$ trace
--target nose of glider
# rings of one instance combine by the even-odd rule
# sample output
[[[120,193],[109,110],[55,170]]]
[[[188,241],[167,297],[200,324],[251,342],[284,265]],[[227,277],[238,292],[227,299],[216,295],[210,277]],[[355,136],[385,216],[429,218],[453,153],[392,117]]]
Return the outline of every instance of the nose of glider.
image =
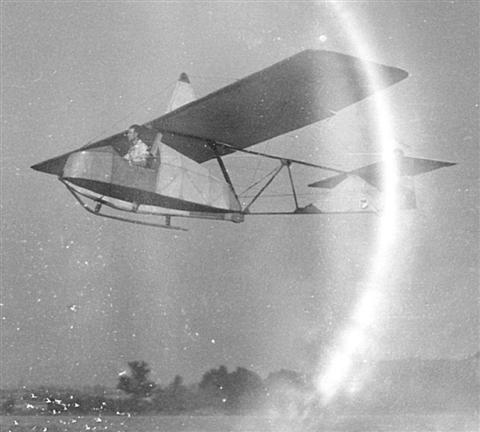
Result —
[[[63,171],[68,155],[64,155],[58,157],[47,160],[31,166],[32,169],[42,172],[59,176],[63,176]]]

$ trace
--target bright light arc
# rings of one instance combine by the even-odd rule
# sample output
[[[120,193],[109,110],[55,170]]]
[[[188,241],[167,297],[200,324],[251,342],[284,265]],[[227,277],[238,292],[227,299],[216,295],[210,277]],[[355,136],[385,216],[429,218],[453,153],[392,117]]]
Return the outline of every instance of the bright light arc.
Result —
[[[387,167],[384,186],[385,196],[384,208],[381,214],[376,246],[371,268],[362,284],[365,288],[361,294],[353,311],[347,326],[336,341],[331,351],[331,356],[325,365],[321,368],[316,381],[316,388],[321,400],[325,404],[332,400],[341,389],[347,386],[354,376],[355,372],[354,368],[359,359],[363,361],[374,341],[374,334],[382,325],[379,320],[385,299],[382,292],[386,286],[388,270],[397,226],[398,198],[396,194],[398,177],[394,155],[395,139],[394,141],[392,119],[387,101],[381,93],[371,98],[372,114],[381,142],[383,158]],[[368,59],[374,57],[370,49],[371,45],[360,31],[353,14],[348,10],[348,3],[340,2],[331,2],[332,7],[341,21],[344,28],[349,30],[349,35],[354,49],[360,58]],[[373,70],[367,69],[367,74],[371,86],[378,87],[380,83],[380,79]],[[357,381],[354,388],[358,390]]]

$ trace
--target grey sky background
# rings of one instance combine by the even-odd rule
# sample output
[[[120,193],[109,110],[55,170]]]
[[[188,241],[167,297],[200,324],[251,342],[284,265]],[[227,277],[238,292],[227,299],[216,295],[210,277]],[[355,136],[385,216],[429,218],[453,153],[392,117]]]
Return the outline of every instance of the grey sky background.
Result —
[[[371,265],[379,218],[364,215],[249,219],[243,224],[181,220],[190,231],[181,234],[104,220],[85,213],[55,178],[30,170],[31,165],[163,114],[176,79],[183,70],[189,74],[198,97],[307,48],[321,48],[357,55],[344,23],[327,2],[36,2],[4,1],[1,5],[2,119],[1,142],[1,386],[44,384],[114,384],[129,360],[146,360],[152,367],[152,378],[163,385],[179,373],[189,382],[200,380],[202,372],[219,365],[247,367],[263,375],[283,367],[311,372],[345,325]],[[385,92],[394,118],[395,135],[408,155],[458,162],[457,166],[422,176],[417,182],[418,211],[402,213],[389,282],[384,291],[389,300],[385,309],[376,312],[383,317],[372,359],[411,357],[464,357],[479,350],[478,130],[479,94],[479,6],[477,2],[408,2],[344,2],[360,27],[356,29],[372,43],[373,61],[406,69],[411,77]],[[368,99],[329,120],[257,147],[268,152],[344,168],[353,168],[375,160],[378,151]],[[235,156],[229,162],[233,179],[245,185],[258,162]],[[297,170],[302,184],[318,179],[319,172]]]

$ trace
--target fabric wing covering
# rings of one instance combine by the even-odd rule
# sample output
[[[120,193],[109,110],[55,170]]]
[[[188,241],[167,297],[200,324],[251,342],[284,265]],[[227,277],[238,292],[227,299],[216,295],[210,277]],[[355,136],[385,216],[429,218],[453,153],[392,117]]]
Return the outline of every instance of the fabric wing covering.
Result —
[[[239,148],[245,148],[335,115],[338,111],[406,78],[408,74],[404,70],[375,63],[340,53],[320,50],[307,50],[299,53],[192,102],[149,122],[145,126],[161,132],[163,136],[162,141],[184,155],[200,163],[216,157],[207,142],[225,143]],[[88,148],[110,145],[118,148],[127,144],[122,133],[83,147]],[[217,151],[222,155],[235,151],[220,146]]]
[[[389,86],[407,77],[407,72],[397,68],[382,65],[335,52],[314,50],[306,50],[180,108],[149,123],[153,127],[165,133],[165,143],[198,162],[203,162],[215,157],[208,146],[202,145],[202,141],[207,140],[230,144],[236,147],[244,148],[283,134],[332,116],[338,111],[369,96],[376,91]],[[232,149],[224,149],[221,154],[231,153]],[[373,75],[373,80],[369,79],[369,73]]]

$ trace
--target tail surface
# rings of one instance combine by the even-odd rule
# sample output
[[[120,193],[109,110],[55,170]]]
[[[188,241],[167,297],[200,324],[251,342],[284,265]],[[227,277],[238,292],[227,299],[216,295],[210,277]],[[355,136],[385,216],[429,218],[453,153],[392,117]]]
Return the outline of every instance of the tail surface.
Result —
[[[331,189],[336,187],[350,176],[358,176],[368,183],[380,190],[383,189],[386,173],[387,175],[387,166],[385,162],[377,162],[351,171],[346,174],[341,174],[318,181],[307,185],[310,187]],[[406,157],[399,153],[396,157],[396,168],[400,177],[410,176],[411,177],[441,168],[455,165],[455,163],[434,160]]]
[[[167,108],[167,113],[172,111],[195,100],[196,98],[195,94],[187,74],[183,72],[180,76],[177,82],[175,87],[170,101]]]
[[[386,162],[377,162],[351,171],[333,176],[316,182],[309,185],[310,187],[321,188],[328,190],[328,195],[332,201],[339,201],[341,205],[346,205],[356,209],[380,211],[385,207],[385,182],[388,168]],[[416,209],[416,199],[414,177],[421,174],[445,167],[455,165],[455,163],[409,157],[405,157],[399,149],[395,154],[395,164],[393,168],[396,172],[395,190],[396,200],[396,205],[400,209]]]

